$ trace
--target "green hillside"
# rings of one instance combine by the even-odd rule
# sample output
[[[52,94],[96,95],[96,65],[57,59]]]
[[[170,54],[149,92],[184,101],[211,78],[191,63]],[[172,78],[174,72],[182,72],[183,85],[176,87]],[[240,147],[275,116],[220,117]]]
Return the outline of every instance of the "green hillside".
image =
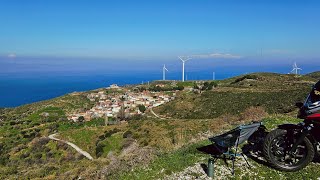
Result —
[[[179,94],[176,101],[171,102],[153,110],[163,116],[170,117],[179,118],[198,119],[219,117],[224,114],[230,114],[235,115],[239,114],[251,106],[259,106],[264,108],[269,113],[289,113],[295,110],[294,104],[305,99],[310,90],[312,85],[317,81],[312,78],[303,76],[301,77],[296,77],[293,75],[283,75],[267,73],[256,73],[232,78],[230,79],[219,81],[219,85],[211,91],[205,91],[201,94],[189,92],[183,92]]]
[[[208,157],[198,152],[197,147],[208,144],[207,137],[226,131],[240,124],[262,119],[267,123],[267,127],[271,129],[284,122],[300,122],[294,117],[296,113],[295,102],[304,100],[316,78],[310,75],[300,76],[266,73],[255,73],[214,82],[218,84],[213,90],[204,90],[200,92],[193,92],[188,90],[178,91],[176,99],[152,110],[165,119],[155,118],[149,111],[141,120],[132,120],[116,125],[104,126],[104,119],[96,119],[90,122],[74,123],[68,121],[66,115],[70,112],[79,112],[93,107],[94,103],[87,99],[88,92],[75,93],[44,101],[13,108],[0,109],[0,179],[19,179],[24,178],[41,179],[145,179],[164,178],[195,164],[205,162]],[[282,177],[313,179],[320,176],[315,170],[320,167],[318,164],[313,164],[302,171],[304,175],[278,172],[254,161],[249,161],[254,164],[256,173],[250,174],[251,171],[236,171],[241,177],[256,178],[262,177],[278,179]],[[92,155],[94,160],[90,161],[66,144],[48,139],[49,134],[59,133],[58,138],[72,142]],[[192,87],[195,82],[189,81],[176,85]],[[171,82],[162,82],[170,86]],[[194,179],[199,175],[193,174]],[[233,178],[229,174],[226,178]]]
[[[320,80],[320,71],[315,71],[317,72],[314,72],[304,75],[318,80]]]

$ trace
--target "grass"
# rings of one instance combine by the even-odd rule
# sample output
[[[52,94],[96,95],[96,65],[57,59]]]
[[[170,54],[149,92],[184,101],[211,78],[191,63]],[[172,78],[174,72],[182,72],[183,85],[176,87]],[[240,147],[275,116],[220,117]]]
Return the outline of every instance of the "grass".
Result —
[[[179,149],[166,154],[160,154],[148,167],[139,167],[131,171],[123,173],[115,177],[121,179],[143,179],[168,178],[171,174],[183,171],[185,168],[194,166],[197,163],[201,163],[206,164],[209,156],[196,150],[196,148],[210,144],[209,140],[205,140],[189,145],[187,145]],[[289,179],[316,179],[320,177],[320,173],[318,170],[320,167],[319,163],[312,163],[306,168],[297,172],[280,172],[265,165],[257,162],[249,158],[249,162],[253,167],[253,169],[247,169],[244,160],[238,160],[236,166],[236,175],[232,177],[230,170],[228,170],[226,165],[223,161],[219,160],[215,163],[216,170],[215,171],[216,177],[219,179]],[[276,126],[285,123],[297,123],[302,121],[300,120],[289,116],[281,115],[271,115],[262,120],[269,130],[276,128]],[[195,176],[193,178],[200,177],[198,176],[205,173],[203,172],[187,174]]]
[[[104,146],[103,152],[108,153],[109,150],[116,150],[120,143],[120,136],[122,139],[122,135],[126,129],[126,125],[120,125],[118,126],[108,126],[86,127],[81,127],[74,129],[70,129],[66,131],[61,131],[59,135],[63,139],[71,142],[75,144],[81,148],[82,149],[86,151],[94,157],[96,156],[97,145],[100,143]],[[122,132],[122,134],[119,134],[114,136],[113,137],[112,132],[110,137],[108,134],[107,137],[104,135],[114,131],[112,130],[117,129],[117,130],[113,132]],[[118,145],[116,145],[115,141],[119,141]]]
[[[320,71],[318,71],[316,72],[311,73],[305,75],[307,76],[318,80],[320,79]]]
[[[95,153],[96,142],[100,133],[101,135],[104,131],[104,129],[100,128],[92,128],[86,127],[88,128],[84,128],[69,130],[61,133],[60,136],[65,140],[67,140],[75,144],[85,151],[89,152],[92,155],[96,154]]]
[[[99,157],[107,157],[107,155],[111,152],[118,154],[121,150],[124,139],[123,136],[123,132],[119,132],[121,133],[112,134],[110,137],[98,142],[97,144],[96,151],[96,155],[98,158],[97,153],[99,153]],[[98,147],[99,147],[102,149],[97,152]]]
[[[114,178],[119,179],[124,179],[122,180],[129,179],[138,179],[143,180],[160,178],[160,179],[167,175],[171,174],[171,173],[180,171],[196,162],[200,159],[207,156],[199,153],[197,152],[196,147],[198,147],[202,145],[206,145],[207,141],[202,141],[202,142],[191,145],[180,149],[171,153],[165,154],[160,155],[159,158],[155,159],[148,167],[140,167],[133,170],[133,171],[122,173],[117,177]]]
[[[230,127],[229,123],[233,123],[221,118],[214,119],[201,119],[197,120],[185,119],[156,120],[151,120],[133,121],[129,122],[128,130],[133,133],[133,138],[138,140],[139,143],[143,146],[151,146],[166,152],[171,151],[180,147],[186,144],[191,143],[204,138],[206,133],[211,132],[219,132]],[[234,119],[234,116],[229,118]]]

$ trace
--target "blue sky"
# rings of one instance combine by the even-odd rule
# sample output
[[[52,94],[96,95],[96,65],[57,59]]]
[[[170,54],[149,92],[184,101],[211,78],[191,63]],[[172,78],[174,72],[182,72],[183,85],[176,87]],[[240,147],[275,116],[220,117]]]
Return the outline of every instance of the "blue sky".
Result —
[[[305,61],[317,59],[320,55],[320,3],[316,1],[256,0],[175,0],[152,0],[146,1],[116,0],[0,0],[0,52],[1,56],[21,57],[25,56],[40,57],[87,57],[121,59],[170,59],[179,55],[203,55],[197,58],[209,58],[232,59],[236,57],[249,59],[261,56],[261,49],[263,56],[275,61],[279,59],[296,59],[301,58]]]

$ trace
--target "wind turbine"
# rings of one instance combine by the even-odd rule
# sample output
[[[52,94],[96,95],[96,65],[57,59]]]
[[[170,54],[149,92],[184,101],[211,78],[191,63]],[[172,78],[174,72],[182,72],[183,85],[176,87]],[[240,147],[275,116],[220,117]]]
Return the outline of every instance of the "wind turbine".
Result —
[[[297,66],[296,62],[294,62],[292,71],[290,71],[297,75],[299,74],[299,70],[303,70]]]
[[[165,65],[164,63],[163,70],[163,80],[166,80],[166,76],[165,75],[166,71],[168,71],[168,70],[165,66]]]
[[[185,78],[184,72],[185,66],[185,62],[191,59],[190,57],[186,57],[178,56],[178,57],[182,62],[182,82],[184,82],[184,76]]]

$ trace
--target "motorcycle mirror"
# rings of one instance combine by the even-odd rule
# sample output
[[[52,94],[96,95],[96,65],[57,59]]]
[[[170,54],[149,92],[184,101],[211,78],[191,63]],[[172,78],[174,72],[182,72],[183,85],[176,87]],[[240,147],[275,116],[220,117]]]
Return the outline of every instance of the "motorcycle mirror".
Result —
[[[298,102],[294,105],[296,105],[296,107],[301,108],[304,104],[302,102]]]

